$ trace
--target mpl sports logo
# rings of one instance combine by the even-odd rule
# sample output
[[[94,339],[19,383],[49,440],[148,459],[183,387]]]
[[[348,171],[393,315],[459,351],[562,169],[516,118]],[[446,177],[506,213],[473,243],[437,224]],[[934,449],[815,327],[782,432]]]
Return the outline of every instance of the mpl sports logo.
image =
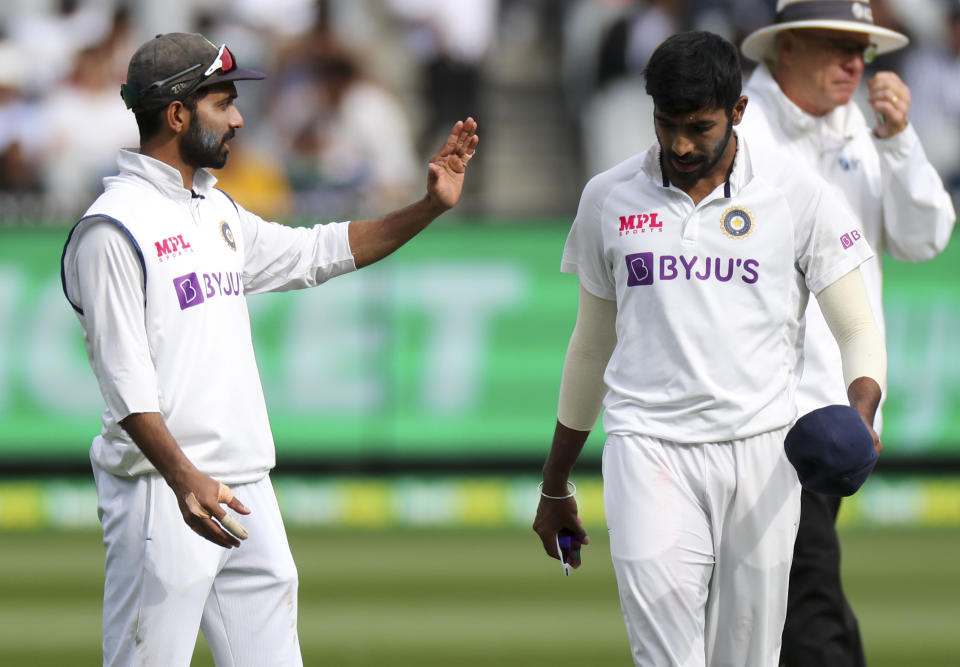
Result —
[[[193,250],[190,243],[184,239],[183,234],[170,237],[155,242],[155,246],[157,253],[158,262],[163,262],[173,258],[178,257],[188,252],[192,254]]]
[[[657,259],[651,251],[625,255],[628,278],[627,287],[646,286],[653,285],[655,281],[687,280],[712,281],[724,283],[738,281],[752,285],[759,281],[759,261],[752,258],[728,258],[675,255],[661,255]]]
[[[640,234],[650,232],[662,232],[663,226],[663,222],[658,217],[658,213],[653,212],[651,213],[641,213],[630,215],[623,215],[619,216],[620,227],[619,228],[619,235],[622,236],[626,234]]]
[[[228,296],[239,296],[243,294],[242,283],[242,277],[240,272],[232,272],[190,273],[173,279],[173,284],[182,310],[203,304],[207,300],[215,297]]]

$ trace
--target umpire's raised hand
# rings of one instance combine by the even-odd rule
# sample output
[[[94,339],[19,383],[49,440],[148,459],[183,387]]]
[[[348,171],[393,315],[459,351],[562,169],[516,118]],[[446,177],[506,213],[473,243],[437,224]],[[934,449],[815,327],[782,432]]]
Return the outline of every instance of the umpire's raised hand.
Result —
[[[908,113],[911,101],[910,90],[906,85],[894,72],[882,71],[874,75],[866,83],[869,95],[868,103],[877,116],[878,123],[875,129],[876,136],[880,138],[889,138],[903,131],[908,125]]]

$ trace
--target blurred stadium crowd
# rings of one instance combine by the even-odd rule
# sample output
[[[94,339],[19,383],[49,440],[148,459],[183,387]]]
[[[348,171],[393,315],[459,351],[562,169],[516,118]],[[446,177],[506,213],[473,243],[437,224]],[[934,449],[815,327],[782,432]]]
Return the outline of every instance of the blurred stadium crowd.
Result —
[[[666,36],[684,29],[709,29],[736,41],[773,19],[776,0],[272,0],[5,0],[0,6],[0,224],[64,223],[77,218],[99,190],[102,177],[114,172],[117,148],[138,145],[137,126],[118,95],[129,57],[138,45],[160,31],[200,31],[217,44],[227,42],[242,64],[270,73],[263,84],[240,84],[239,106],[246,119],[227,167],[218,173],[222,186],[246,206],[272,220],[339,219],[380,212],[416,197],[423,187],[424,162],[454,120],[471,114],[481,122],[482,156],[458,215],[499,218],[568,215],[575,209],[577,194],[586,177],[645,147],[654,139],[640,73],[650,53]],[[871,0],[876,23],[910,35],[910,47],[877,60],[874,67],[896,71],[912,90],[911,118],[930,157],[952,191],[960,193],[960,0]]]

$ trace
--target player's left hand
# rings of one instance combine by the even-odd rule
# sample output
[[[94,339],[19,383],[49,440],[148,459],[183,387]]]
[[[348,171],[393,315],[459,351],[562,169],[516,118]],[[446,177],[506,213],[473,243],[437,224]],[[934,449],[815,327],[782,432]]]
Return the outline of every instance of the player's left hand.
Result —
[[[444,210],[451,208],[458,202],[462,191],[467,165],[473,156],[479,141],[477,134],[477,123],[472,117],[456,123],[444,144],[430,159],[427,189],[428,197]]]
[[[907,116],[911,101],[910,90],[897,74],[889,71],[882,71],[877,73],[866,82],[869,94],[868,102],[878,118],[878,123],[874,131],[877,137],[882,138],[892,137],[905,129],[908,123]]]

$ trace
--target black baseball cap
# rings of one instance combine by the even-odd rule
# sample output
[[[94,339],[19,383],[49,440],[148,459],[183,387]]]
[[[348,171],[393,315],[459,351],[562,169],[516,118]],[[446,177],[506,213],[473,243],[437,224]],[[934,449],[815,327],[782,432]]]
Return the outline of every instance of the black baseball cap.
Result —
[[[181,100],[197,90],[227,81],[263,79],[266,74],[253,70],[238,67],[236,60],[225,44],[218,47],[198,33],[169,33],[158,35],[138,48],[129,62],[126,83],[121,85],[121,95],[127,107],[135,112],[158,110],[176,100]]]
[[[798,477],[803,487],[816,493],[835,496],[849,496],[856,492],[865,481],[873,469],[878,459],[872,435],[855,409],[845,405],[829,405],[810,412],[801,417],[787,433],[784,444],[786,456],[798,473]]]

